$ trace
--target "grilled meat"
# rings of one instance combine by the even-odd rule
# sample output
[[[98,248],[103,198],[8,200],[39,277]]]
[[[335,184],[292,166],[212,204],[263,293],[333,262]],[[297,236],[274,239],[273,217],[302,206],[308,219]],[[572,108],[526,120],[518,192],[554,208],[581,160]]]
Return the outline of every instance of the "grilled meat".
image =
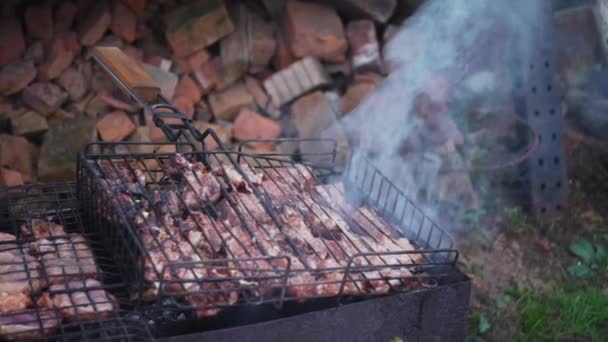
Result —
[[[53,237],[62,237],[66,235],[64,228],[62,225],[51,222],[45,220],[37,219],[32,219],[29,224],[27,223],[22,224],[20,227],[21,234],[25,237],[33,237],[37,239]]]
[[[230,166],[218,166],[213,170],[216,175],[223,177],[227,184],[232,185],[237,191],[241,192],[250,193],[253,191],[248,184],[248,182],[255,186],[260,186],[264,178],[262,173],[257,173],[246,163],[242,163],[238,166],[240,166],[242,174],[234,168]]]
[[[7,233],[0,232],[0,242],[15,241],[16,239],[15,235]]]
[[[32,302],[29,296],[25,294],[21,293],[12,293],[2,292],[0,295],[0,313],[6,313],[13,312],[23,310],[31,306]]]
[[[50,286],[49,291],[51,295],[53,304],[59,311],[64,318],[69,321],[77,321],[100,320],[108,318],[112,313],[118,309],[118,305],[116,299],[102,288],[102,284],[99,281],[92,279],[71,281],[64,284],[57,284]]]
[[[41,268],[40,264],[32,256],[28,255],[20,249],[12,249],[14,250],[0,252],[0,293],[6,293],[13,294],[22,293],[26,294],[39,292],[45,285],[45,280],[40,272]]]
[[[20,311],[0,314],[0,337],[11,341],[18,340],[20,341],[41,339],[54,333],[58,328],[61,322],[61,317],[57,314],[55,310],[49,309],[28,309]]]
[[[83,236],[79,234],[73,234],[65,239],[55,239],[51,240],[43,239],[36,241],[33,245],[32,249],[39,255],[47,277],[51,284],[57,284],[73,280],[79,280],[98,277],[99,273],[93,254]]]

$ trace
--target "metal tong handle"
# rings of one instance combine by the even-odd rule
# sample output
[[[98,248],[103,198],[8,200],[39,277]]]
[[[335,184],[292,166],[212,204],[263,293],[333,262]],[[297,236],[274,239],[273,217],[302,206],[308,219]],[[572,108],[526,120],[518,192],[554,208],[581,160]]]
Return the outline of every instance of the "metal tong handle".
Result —
[[[205,140],[209,135],[221,150],[228,150],[213,129],[206,129],[203,133],[194,127],[192,119],[182,113],[165,98],[160,93],[160,89],[150,75],[144,70],[140,64],[125,54],[118,47],[95,47],[93,59],[110,78],[116,84],[145,110],[152,112],[152,119],[155,125],[160,128],[169,141],[177,143],[182,136],[186,141],[195,150],[192,138],[202,143],[203,150],[207,150]],[[180,123],[167,123],[164,119],[177,119]],[[147,101],[160,101],[152,105]]]

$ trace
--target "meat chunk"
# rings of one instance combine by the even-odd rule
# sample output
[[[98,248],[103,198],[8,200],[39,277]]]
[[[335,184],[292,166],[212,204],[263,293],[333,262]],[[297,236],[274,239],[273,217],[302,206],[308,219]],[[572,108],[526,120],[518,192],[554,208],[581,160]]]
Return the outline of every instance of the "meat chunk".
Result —
[[[15,235],[7,233],[1,232],[0,233],[0,242],[2,242],[15,241],[16,239]]]
[[[30,296],[22,293],[12,293],[2,292],[0,295],[0,313],[6,313],[24,310],[32,305],[32,302]]]
[[[82,321],[106,319],[119,308],[116,299],[102,288],[102,284],[99,281],[92,279],[81,280],[71,281],[64,284],[58,284],[52,285],[49,289],[52,299],[54,305],[65,319],[69,321]]]
[[[182,154],[176,154],[171,160],[172,170],[172,176],[178,180],[186,182],[181,192],[181,196],[187,207],[193,210],[197,210],[201,206],[209,205],[217,201],[221,195],[221,185],[213,174],[207,171],[206,167],[202,163],[198,162],[190,163]]]
[[[257,173],[251,168],[249,164],[243,162],[239,166],[242,172],[236,171],[238,170],[231,165],[224,165],[218,166],[213,170],[216,175],[223,177],[227,184],[231,185],[239,192],[251,193],[254,190],[249,186],[248,182],[254,186],[259,186],[263,180],[263,173]]]
[[[51,222],[45,220],[37,219],[32,219],[29,224],[27,223],[22,224],[20,228],[21,234],[25,237],[32,237],[37,239],[53,237],[62,237],[66,235],[64,228],[62,225]]]
[[[21,341],[26,340],[34,340],[41,339],[54,333],[58,328],[61,322],[61,317],[57,314],[55,310],[49,309],[28,309],[6,314],[0,314],[0,336],[5,339],[11,341],[17,340]]]
[[[79,234],[74,234],[65,239],[57,239],[49,240],[45,239],[39,240],[34,244],[34,249],[40,256],[41,261],[47,277],[51,284],[63,283],[72,280],[82,280],[88,278],[95,278],[99,276],[99,271],[92,253],[84,237]]]
[[[27,254],[20,249],[0,252],[0,293],[4,293],[15,294],[22,293],[26,294],[39,292],[41,288],[45,287],[46,282],[41,273],[41,266],[33,257]]]
[[[318,183],[311,168],[301,164],[295,164],[292,166],[265,170],[267,178],[280,182],[285,183],[301,191],[305,191],[310,189]]]

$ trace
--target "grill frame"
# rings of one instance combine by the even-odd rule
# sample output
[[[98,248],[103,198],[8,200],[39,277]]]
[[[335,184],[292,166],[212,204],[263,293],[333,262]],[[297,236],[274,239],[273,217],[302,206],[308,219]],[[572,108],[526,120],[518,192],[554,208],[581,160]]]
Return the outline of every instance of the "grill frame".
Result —
[[[56,250],[62,246],[71,245],[70,253],[76,251],[74,244],[58,240],[77,234],[83,237],[86,245],[91,252],[95,262],[96,270],[91,276],[100,280],[101,286],[84,285],[80,288],[57,290],[44,290],[51,295],[68,295],[70,304],[61,308],[75,311],[76,321],[70,322],[62,319],[57,329],[45,335],[40,313],[48,310],[35,302],[42,294],[33,294],[33,304],[30,310],[36,318],[39,327],[23,333],[8,334],[7,338],[23,338],[28,334],[40,334],[45,341],[148,341],[153,337],[146,323],[130,317],[134,307],[129,302],[125,284],[119,270],[100,244],[98,236],[88,231],[82,219],[76,196],[76,182],[64,182],[41,184],[25,185],[14,187],[0,187],[0,231],[16,235],[15,243],[21,248],[29,247],[29,243],[36,241],[36,238],[24,236],[20,231],[21,223],[29,223],[30,230],[32,219],[42,219],[54,222],[63,226],[67,234],[59,236],[51,235],[46,246]],[[89,301],[93,303],[94,317],[89,320],[79,320],[79,304],[74,303],[72,296],[84,290]],[[120,308],[106,315],[98,311],[98,305],[110,303],[91,299],[91,291],[102,290],[115,298],[108,298],[110,302],[118,304]],[[83,266],[79,261],[77,274],[70,273],[66,274],[66,265],[61,263],[54,267],[61,268],[62,274],[57,277],[48,275],[41,271],[41,279],[47,282],[58,279],[60,283],[64,283],[74,276],[84,279]],[[16,312],[0,314],[4,318],[16,316]],[[60,317],[59,308],[55,307],[50,310]],[[31,270],[25,270],[30,284]],[[63,259],[57,258],[46,259],[55,262]],[[14,243],[11,241],[0,244]],[[54,254],[56,251],[44,255]],[[74,253],[78,261],[79,256]],[[90,278],[88,272],[86,278]]]
[[[439,276],[455,266],[458,256],[458,252],[452,248],[453,244],[448,234],[442,231],[438,226],[410,201],[389,181],[366,160],[366,167],[372,168],[371,176],[359,176],[365,185],[366,180],[370,180],[370,191],[377,191],[375,203],[379,206],[385,217],[388,212],[394,212],[397,206],[401,204],[404,209],[411,207],[412,219],[418,213],[420,223],[417,236],[419,239],[422,230],[428,231],[425,245],[429,246],[431,242],[432,232],[441,231],[437,245],[449,247],[444,249],[416,251],[408,253],[431,254],[447,253],[449,261],[439,265],[435,260],[429,265]],[[137,144],[138,145],[163,145],[154,143],[95,143],[90,145],[86,152],[80,156],[78,163],[79,187],[79,195],[84,206],[90,208],[94,207],[93,201],[99,189],[91,190],[94,182],[96,173],[87,166],[90,160],[107,159],[126,160],[133,159],[140,160],[151,159],[168,158],[173,154],[119,153],[93,153],[94,150],[121,150],[120,146]],[[229,151],[203,151],[183,153],[211,165],[210,159],[220,156],[226,159],[228,164],[234,167],[247,179],[247,184],[253,188],[250,182],[240,169],[240,163],[247,159],[252,159],[258,162],[262,159],[268,166],[277,163],[293,163],[284,160],[286,156],[277,155],[265,156]],[[136,260],[140,257],[146,255],[146,250],[126,216],[126,212],[122,212],[120,219],[114,222],[123,222],[130,229],[112,229],[116,231],[122,231],[122,238],[135,240],[131,245],[138,248],[138,255],[129,259]],[[365,271],[365,268],[351,266],[355,258],[367,258],[370,253],[362,253],[351,257],[347,265],[343,269],[344,277],[340,285],[340,292],[337,299],[337,303],[344,303],[343,292],[348,277],[358,271]],[[271,303],[280,308],[286,302],[300,298],[288,298],[284,295],[288,290],[284,287],[280,292],[280,296],[263,300],[258,300],[246,304],[260,304]],[[142,277],[137,275],[143,273],[143,265],[139,264],[135,268],[123,270],[134,277],[130,281],[135,281],[137,290],[141,293],[147,287]],[[322,178],[331,178],[337,176],[330,168],[320,167],[314,170],[319,170]],[[284,278],[286,283],[289,277],[294,274],[289,262],[283,274],[275,278]],[[170,267],[197,267],[196,262],[176,264]],[[200,307],[177,305],[178,310],[204,309]],[[265,208],[270,217],[274,208],[268,208],[268,203],[262,201]],[[163,281],[164,268],[157,275],[162,283],[172,283]],[[90,216],[95,221],[95,209],[88,209]],[[351,162],[345,172],[356,170]],[[167,309],[166,305],[157,305],[157,309],[162,311]],[[203,135],[212,138],[216,138],[214,134],[208,134],[207,130]],[[101,227],[103,224],[93,223],[92,227]],[[264,198],[261,194],[256,193],[256,198]],[[374,189],[375,180],[381,181]],[[384,192],[388,192],[386,198],[380,195]],[[164,297],[161,285],[160,298]],[[139,304],[149,309],[141,300]],[[120,264],[130,265],[129,261]],[[177,143],[169,143],[166,145],[174,145]],[[402,253],[386,253],[390,254],[404,254]],[[404,219],[403,213],[400,220]],[[363,163],[360,159],[357,163]],[[436,283],[431,286],[440,285]],[[156,302],[164,302],[160,300]]]

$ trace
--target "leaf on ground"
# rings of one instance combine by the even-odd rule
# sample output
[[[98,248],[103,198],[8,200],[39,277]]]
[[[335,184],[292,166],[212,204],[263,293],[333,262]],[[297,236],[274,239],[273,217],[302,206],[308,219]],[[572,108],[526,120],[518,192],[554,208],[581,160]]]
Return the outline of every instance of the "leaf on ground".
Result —
[[[502,308],[506,306],[508,303],[512,302],[513,298],[508,294],[504,293],[502,293],[498,295],[496,299],[496,304],[498,308]]]
[[[573,265],[568,267],[567,270],[569,274],[575,277],[583,279],[591,278],[594,274],[594,272],[589,266],[585,264],[579,263],[580,264]]]
[[[580,240],[579,242],[571,244],[569,248],[570,252],[579,257],[582,261],[586,263],[590,263],[593,259],[595,254],[593,244],[588,240]]]
[[[491,324],[487,318],[484,314],[480,314],[479,317],[479,332],[483,334],[491,329]]]
[[[596,244],[595,247],[595,260],[599,263],[608,265],[608,245],[602,244]]]

